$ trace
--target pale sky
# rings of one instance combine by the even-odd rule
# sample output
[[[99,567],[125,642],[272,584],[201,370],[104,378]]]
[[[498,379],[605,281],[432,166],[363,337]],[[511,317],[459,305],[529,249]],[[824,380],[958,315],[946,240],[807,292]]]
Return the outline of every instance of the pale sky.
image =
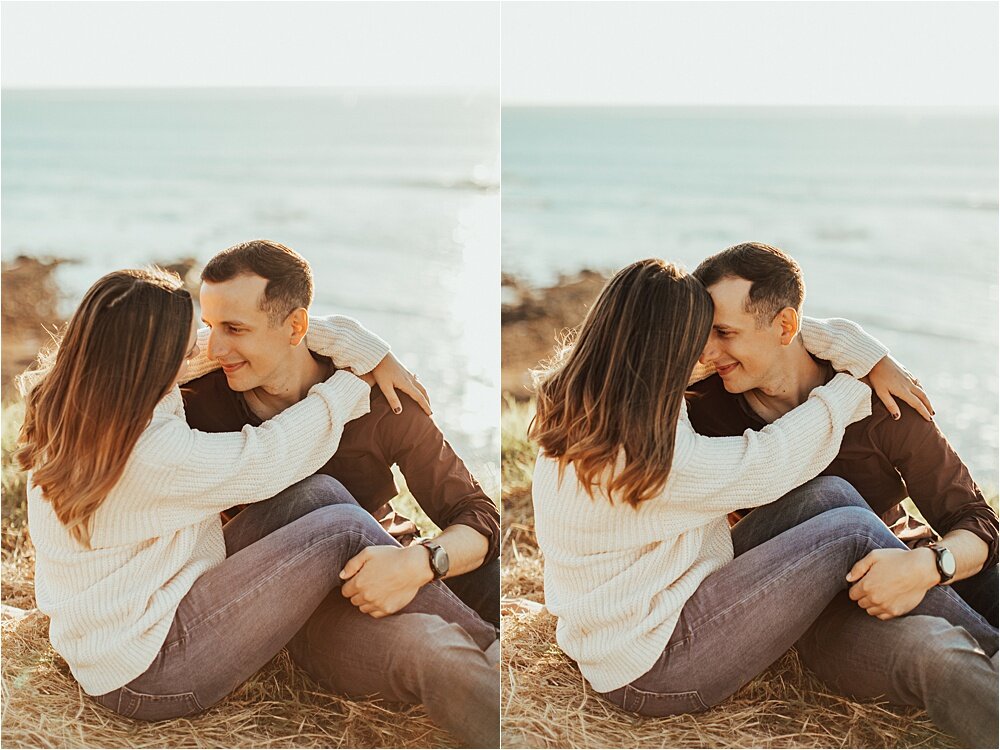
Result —
[[[799,2],[692,2],[504,3],[502,17],[502,100],[504,104],[637,104],[998,106],[1000,56],[998,2]]]
[[[354,88],[431,89],[497,89],[499,84],[499,3],[234,2],[2,2],[1,62],[3,87],[326,86]]]
[[[164,86],[325,86],[406,89],[496,89],[502,72],[503,103],[566,104],[869,104],[997,106],[999,85],[998,2],[698,2],[127,2],[2,2],[0,69],[3,87]]]

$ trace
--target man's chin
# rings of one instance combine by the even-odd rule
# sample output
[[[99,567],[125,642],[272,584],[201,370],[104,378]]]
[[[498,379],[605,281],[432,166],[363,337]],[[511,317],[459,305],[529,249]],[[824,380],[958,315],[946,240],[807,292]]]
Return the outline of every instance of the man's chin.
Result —
[[[228,386],[232,391],[241,393],[251,390],[257,386],[245,378],[241,378],[236,372],[233,375],[225,374]]]
[[[738,378],[731,378],[729,379],[721,378],[726,391],[732,394],[742,394],[753,388],[740,382]]]

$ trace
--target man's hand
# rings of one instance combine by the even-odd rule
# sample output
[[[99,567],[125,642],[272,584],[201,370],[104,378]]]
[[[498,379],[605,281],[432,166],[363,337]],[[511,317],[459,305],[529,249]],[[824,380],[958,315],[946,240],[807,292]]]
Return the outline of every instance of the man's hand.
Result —
[[[394,412],[398,415],[402,410],[402,406],[395,390],[401,390],[415,400],[428,415],[432,414],[431,406],[427,392],[423,385],[419,383],[417,376],[409,372],[390,351],[371,372],[375,382],[384,394]]]
[[[917,379],[897,362],[887,355],[878,362],[864,379],[878,396],[894,419],[900,419],[900,410],[893,396],[899,397],[930,422],[934,412],[930,401]]]
[[[857,562],[848,573],[847,580],[855,584],[849,589],[849,596],[871,615],[883,620],[891,619],[908,613],[920,603],[927,591],[940,581],[933,551],[926,548],[918,548],[913,550],[893,549],[882,549],[873,551]]]
[[[376,546],[368,547],[347,562],[340,574],[341,579],[346,581],[341,588],[341,593],[363,612],[377,618],[392,614],[403,608],[414,598],[421,586],[433,580],[427,549],[420,545],[413,545],[406,548],[391,546]]]

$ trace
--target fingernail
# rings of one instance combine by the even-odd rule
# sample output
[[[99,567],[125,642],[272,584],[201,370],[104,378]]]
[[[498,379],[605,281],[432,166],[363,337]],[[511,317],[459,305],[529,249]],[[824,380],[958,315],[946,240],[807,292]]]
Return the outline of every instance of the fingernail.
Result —
[[[893,418],[894,420],[898,420],[900,418],[900,414],[897,412],[898,413],[893,413]]]
[[[402,410],[402,408],[400,407],[394,407],[393,410],[395,414],[400,414]]]

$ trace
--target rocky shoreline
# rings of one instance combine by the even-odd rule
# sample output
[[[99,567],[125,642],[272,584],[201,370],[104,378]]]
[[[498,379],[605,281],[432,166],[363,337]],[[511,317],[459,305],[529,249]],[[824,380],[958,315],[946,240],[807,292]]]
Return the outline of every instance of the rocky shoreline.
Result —
[[[554,353],[556,345],[564,334],[581,323],[608,278],[595,270],[584,269],[575,274],[560,276],[556,284],[543,288],[538,288],[513,275],[503,273],[501,281],[501,388],[503,396],[519,401],[531,398],[531,370]]]
[[[12,387],[14,378],[31,365],[40,349],[48,344],[53,333],[59,330],[65,322],[61,308],[66,299],[55,277],[55,272],[58,267],[73,260],[48,256],[20,255],[9,261],[4,260],[0,269],[2,276],[2,323],[3,340],[0,378],[5,403],[15,397]],[[185,286],[197,301],[200,265],[194,258],[186,257],[167,262],[156,262],[160,267],[178,274],[184,281]]]

